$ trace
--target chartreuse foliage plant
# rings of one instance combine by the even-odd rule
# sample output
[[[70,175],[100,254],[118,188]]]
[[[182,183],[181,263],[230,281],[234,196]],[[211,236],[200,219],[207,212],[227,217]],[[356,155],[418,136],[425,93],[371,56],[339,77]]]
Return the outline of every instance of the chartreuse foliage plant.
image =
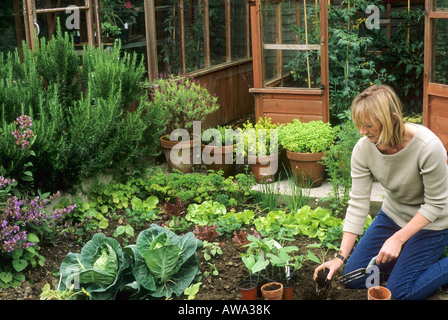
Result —
[[[318,121],[302,122],[298,119],[294,119],[291,123],[286,124],[280,132],[279,135],[280,144],[287,150],[299,153],[316,153],[328,150],[335,141],[337,137],[337,132],[339,131],[339,127],[332,127],[329,122]]]

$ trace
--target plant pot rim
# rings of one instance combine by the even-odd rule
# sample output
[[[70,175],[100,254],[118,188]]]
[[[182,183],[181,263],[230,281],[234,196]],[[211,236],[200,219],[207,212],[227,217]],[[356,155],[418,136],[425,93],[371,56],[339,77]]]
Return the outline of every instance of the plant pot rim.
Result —
[[[235,149],[235,144],[231,145],[225,145],[219,146],[213,145],[201,144],[202,150],[207,149],[212,149],[216,154],[227,153],[233,152],[234,147]]]
[[[286,150],[286,154],[288,159],[296,160],[300,159],[302,161],[320,161],[325,154],[326,153],[325,151],[314,153],[303,153],[295,152],[288,150]]]
[[[160,137],[160,140],[172,142],[182,142],[182,140],[178,141],[175,140],[173,141],[169,139],[170,135],[171,134],[165,134]],[[189,133],[190,137],[193,136],[193,137],[194,138],[189,141],[194,140],[195,140],[195,141],[201,138],[200,137],[198,134],[193,133]],[[185,142],[188,140],[184,141]]]
[[[279,290],[283,288],[283,284],[280,282],[275,281],[272,281],[268,282],[263,285],[262,285],[261,289],[267,291],[272,291]],[[273,290],[266,290],[266,287],[270,285],[273,285],[271,284],[279,285],[280,287],[280,288]]]
[[[253,280],[244,280],[238,283],[238,288],[242,288],[242,285],[248,283],[248,284],[252,284],[252,286],[245,288],[242,289],[250,289],[258,286],[258,285],[257,281]]]
[[[280,152],[278,152],[278,153],[266,155],[261,156],[251,155],[247,154],[248,159],[257,160],[261,160],[275,158],[279,159],[280,155]]]
[[[390,300],[391,298],[391,294],[390,290],[383,286],[373,286],[375,287],[370,287],[368,290],[368,296],[369,300]],[[381,291],[383,297],[379,298],[373,296],[373,292],[375,291]]]

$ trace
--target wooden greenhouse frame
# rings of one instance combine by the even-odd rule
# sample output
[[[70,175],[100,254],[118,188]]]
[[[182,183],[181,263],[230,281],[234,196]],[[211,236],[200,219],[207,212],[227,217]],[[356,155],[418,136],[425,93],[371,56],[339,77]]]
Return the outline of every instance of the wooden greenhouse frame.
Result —
[[[282,3],[269,0],[252,0],[251,6],[252,40],[254,75],[254,86],[250,91],[255,95],[255,115],[257,119],[261,117],[270,117],[273,122],[284,123],[289,122],[296,117],[304,121],[316,120],[329,121],[328,40],[328,30],[327,1],[316,1],[320,8],[320,44],[309,44],[307,38],[305,44],[298,44],[299,39],[287,42],[283,38],[285,26],[282,20]],[[313,51],[320,52],[320,82],[317,87],[310,87],[310,73],[308,60],[308,87],[286,87],[281,84],[289,75],[282,70],[284,52],[306,52]],[[275,39],[268,39],[266,27],[263,17],[264,6],[272,6],[275,17]],[[274,67],[278,69],[276,79],[272,80],[267,79],[266,72],[268,68],[266,61],[267,50],[274,50],[277,60]],[[306,0],[303,1],[304,8],[298,7],[292,9],[296,11],[296,20],[298,24],[303,23],[307,27],[306,8]],[[302,22],[302,12],[305,16]],[[305,31],[306,38],[309,32]]]
[[[211,64],[210,49],[210,26],[208,20],[204,19],[203,27],[204,37],[204,67],[190,73],[206,84],[209,91],[217,95],[221,106],[220,110],[207,120],[208,125],[224,124],[255,111],[255,117],[269,116],[276,122],[288,122],[293,118],[329,121],[328,62],[327,1],[318,1],[320,16],[320,43],[284,42],[281,20],[282,14],[279,0],[251,0],[245,2],[244,26],[240,31],[246,38],[245,56],[237,60],[232,59],[231,24],[232,18],[231,5],[233,0],[225,0],[223,8],[225,19],[225,61],[217,65]],[[446,148],[448,148],[448,82],[438,77],[440,62],[447,60],[444,51],[437,51],[437,44],[446,40],[446,23],[448,19],[448,10],[440,0],[426,0],[424,81],[423,86],[423,122],[441,138]],[[277,85],[287,77],[280,68],[277,79],[267,79],[266,74],[273,71],[266,68],[266,53],[268,49],[275,53],[277,70],[283,63],[283,53],[289,51],[297,52],[310,51],[320,52],[320,82],[313,87]],[[57,14],[67,9],[63,7],[51,7],[52,0],[45,0],[48,8],[35,8],[35,0],[11,0],[13,4],[19,49],[24,33],[29,48],[34,49],[36,45],[33,35],[38,15],[46,15],[49,31],[54,29]],[[144,0],[146,60],[149,80],[160,71],[157,43],[160,29],[157,19],[157,7],[160,0]],[[99,26],[101,22],[99,12],[100,0],[72,0],[84,15],[84,41],[87,45],[96,46],[104,43]],[[275,21],[273,31],[275,35],[268,39],[265,35],[265,28],[263,18],[263,6],[267,3],[273,4]],[[186,65],[185,38],[181,36],[180,49],[181,73],[185,73],[189,70]],[[204,0],[204,16],[208,15],[209,0]],[[178,0],[177,5],[181,8],[191,0]],[[388,16],[390,12],[390,4],[398,0],[386,0]],[[179,20],[181,27],[187,18],[181,14]],[[304,21],[298,13],[297,20],[299,24]],[[185,36],[186,30],[182,27],[181,34]],[[421,0],[408,0],[408,5],[413,2]],[[389,21],[385,23],[390,29]]]
[[[438,68],[447,69],[448,65],[448,56],[446,52],[446,42],[448,31],[448,7],[444,6],[438,7],[438,0],[427,0],[425,4],[426,13],[425,20],[425,37],[424,84],[423,117],[424,125],[426,126],[438,135],[447,150],[448,150],[448,78],[445,74],[440,75]],[[436,47],[438,42],[445,44],[445,53],[438,51]]]

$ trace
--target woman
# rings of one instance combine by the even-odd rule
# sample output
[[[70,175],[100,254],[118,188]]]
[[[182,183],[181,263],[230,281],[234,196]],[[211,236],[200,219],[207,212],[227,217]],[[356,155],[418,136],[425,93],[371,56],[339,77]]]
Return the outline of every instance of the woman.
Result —
[[[448,258],[438,261],[448,242],[448,178],[447,153],[441,141],[427,127],[403,122],[400,100],[389,86],[381,85],[368,88],[354,99],[351,112],[354,123],[362,137],[353,149],[351,170],[352,178],[352,190],[344,224],[341,246],[336,258],[325,263],[325,269],[329,267],[328,279],[347,262],[344,270],[344,274],[360,268],[365,268],[373,257],[377,256],[376,263],[382,274],[388,274],[387,285],[392,294],[392,299],[424,299],[439,287],[448,283]],[[378,214],[367,231],[363,234],[365,221],[370,209],[370,197],[372,182],[375,177],[386,190],[386,197]],[[367,275],[346,285],[351,288],[366,288]],[[363,236],[350,256],[350,254],[359,235]],[[315,269],[315,276],[324,266],[322,265]]]

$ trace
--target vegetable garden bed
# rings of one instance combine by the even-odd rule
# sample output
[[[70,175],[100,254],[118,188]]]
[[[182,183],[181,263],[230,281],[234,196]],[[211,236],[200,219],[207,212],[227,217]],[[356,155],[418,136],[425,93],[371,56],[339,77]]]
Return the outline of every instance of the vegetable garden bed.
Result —
[[[55,289],[59,280],[58,274],[62,262],[70,252],[79,253],[86,244],[95,234],[102,233],[107,237],[117,240],[123,248],[131,244],[135,244],[140,233],[155,224],[167,227],[166,207],[163,202],[158,202],[157,214],[143,223],[140,219],[134,225],[134,235],[117,235],[117,228],[129,225],[133,217],[124,207],[113,210],[114,214],[108,213],[104,215],[108,222],[106,227],[88,230],[78,235],[72,232],[58,238],[56,243],[42,243],[39,249],[39,254],[45,258],[45,263],[25,272],[25,281],[18,287],[12,287],[0,289],[0,300],[39,300],[43,291],[47,288]],[[199,290],[193,294],[195,300],[241,300],[241,295],[238,288],[238,283],[248,277],[248,271],[242,260],[242,253],[246,251],[233,239],[232,234],[224,232],[209,242],[215,244],[214,248],[221,248],[218,252],[208,250],[206,245],[197,251],[201,275]],[[305,258],[297,275],[293,299],[298,300],[367,300],[367,290],[357,290],[347,289],[339,282],[333,281],[332,286],[329,290],[319,294],[316,293],[316,285],[313,279],[313,273],[317,263]],[[284,243],[289,246],[296,246],[298,250],[295,255],[306,255],[310,249],[309,245],[319,243],[319,239],[297,234],[293,240]],[[243,212],[247,210],[259,208],[255,201],[244,204],[226,206],[228,212]],[[198,225],[192,224],[179,235],[195,231]],[[179,296],[173,295],[170,299],[187,299],[193,297],[186,294]],[[187,207],[182,210],[181,216],[186,217],[189,213]],[[254,224],[246,227],[249,233],[253,232]],[[446,295],[441,293],[435,299],[445,299]],[[332,257],[335,250],[328,250],[327,256]],[[257,217],[267,217],[271,212],[262,214]],[[134,200],[133,205],[144,204]],[[311,249],[318,255],[320,250]],[[309,214],[311,209],[307,209]],[[322,214],[327,212],[322,210]]]

